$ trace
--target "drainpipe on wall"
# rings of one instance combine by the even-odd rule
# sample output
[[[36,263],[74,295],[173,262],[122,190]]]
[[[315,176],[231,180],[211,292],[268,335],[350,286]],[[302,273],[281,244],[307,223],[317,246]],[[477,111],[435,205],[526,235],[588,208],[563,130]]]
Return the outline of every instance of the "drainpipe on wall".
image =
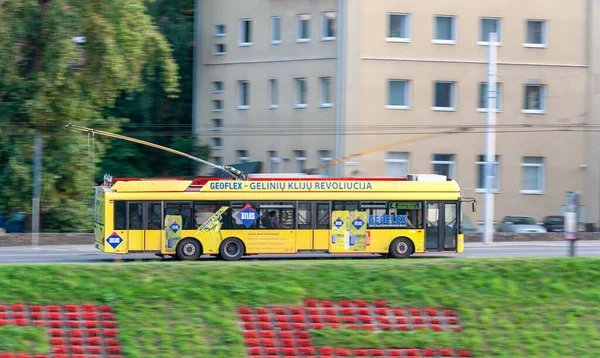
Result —
[[[336,115],[336,140],[335,157],[340,158],[344,156],[343,149],[343,142],[344,116],[344,52],[345,30],[345,0],[338,0],[338,18],[337,41],[337,53],[336,86],[336,98],[337,102]],[[340,178],[343,174],[344,163],[339,163],[335,165],[335,176]]]

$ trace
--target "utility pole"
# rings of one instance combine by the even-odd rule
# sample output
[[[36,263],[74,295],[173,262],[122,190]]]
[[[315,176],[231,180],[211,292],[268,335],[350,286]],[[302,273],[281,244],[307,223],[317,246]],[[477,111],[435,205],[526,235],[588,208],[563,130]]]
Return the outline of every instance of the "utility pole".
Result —
[[[34,159],[34,172],[33,191],[32,214],[32,246],[37,247],[39,244],[40,211],[41,183],[41,151],[42,143],[40,134],[39,133],[35,140]]]
[[[485,222],[483,244],[491,244],[493,241],[494,196],[492,191],[493,182],[496,175],[494,166],[495,158],[496,135],[495,131],[496,119],[497,95],[497,33],[489,33],[488,61],[487,102],[487,113],[485,145],[486,149],[485,162],[485,194],[484,217]]]
[[[193,91],[192,114],[192,135],[195,142],[199,140],[200,128],[199,122],[200,118],[201,75],[202,62],[201,60],[202,30],[201,28],[202,24],[202,0],[194,0],[194,24],[193,28],[194,38],[193,80]]]

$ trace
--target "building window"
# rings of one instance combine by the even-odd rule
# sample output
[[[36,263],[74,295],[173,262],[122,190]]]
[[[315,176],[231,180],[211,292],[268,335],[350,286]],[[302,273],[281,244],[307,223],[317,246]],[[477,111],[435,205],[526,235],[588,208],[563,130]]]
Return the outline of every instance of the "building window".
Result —
[[[336,40],[336,28],[337,12],[326,12],[322,14],[322,27],[323,35],[322,40]]]
[[[214,150],[219,150],[223,148],[222,138],[215,137],[217,138],[212,138],[213,147],[211,148]]]
[[[250,19],[243,19],[241,20],[240,21],[240,46],[248,46],[252,45],[252,20]]]
[[[524,46],[529,47],[546,47],[547,45],[546,20],[526,20],[526,40]]]
[[[523,113],[544,113],[546,109],[545,106],[545,86],[536,84],[526,84],[524,90],[524,104]]]
[[[221,100],[213,100],[212,103],[213,103],[213,107],[212,111],[215,112],[219,111],[223,111],[223,101]]]
[[[212,157],[212,163],[218,165],[223,165],[223,162],[222,157]]]
[[[220,25],[215,25],[215,37],[220,37],[225,36],[227,35],[226,30],[226,25],[222,24],[218,24]]]
[[[388,80],[388,101],[387,108],[396,109],[404,109],[409,108],[409,81],[405,80]]]
[[[238,159],[238,163],[245,163],[249,161],[249,159],[248,154],[246,150],[238,150],[237,153]]]
[[[269,157],[270,169],[269,167],[270,173],[278,173],[279,171],[280,158],[278,156],[277,158],[277,153],[274,151],[269,151]]]
[[[484,155],[478,155],[478,159],[476,163],[478,176],[478,182],[477,191],[486,191],[486,164]],[[492,175],[493,177],[491,186],[493,191],[499,191],[499,156],[495,155],[495,160],[492,164]]]
[[[435,83],[435,97],[434,110],[455,110],[456,106],[456,89],[455,82],[447,82],[439,81]]]
[[[386,175],[390,177],[407,177],[410,169],[409,164],[409,153],[405,152],[388,152],[385,160],[386,164]]]
[[[410,26],[410,14],[389,14],[388,20],[389,22],[389,30],[387,40],[394,41],[410,41],[410,32],[409,34]]]
[[[487,82],[479,82],[479,98],[477,110],[481,111],[486,111],[488,107],[488,99]],[[499,111],[501,110],[502,90],[502,84],[497,82],[496,91],[496,110]]]
[[[223,129],[222,124],[222,120],[220,119],[212,119],[212,123],[213,127],[212,130],[215,131],[219,131]]]
[[[227,53],[226,46],[226,44],[220,43],[219,44],[215,44],[215,55],[223,55]]]
[[[330,151],[321,151],[319,152],[320,158],[320,164],[322,167],[320,171],[320,174],[324,176],[329,177],[330,175],[330,166],[325,166],[326,164],[332,160],[331,153]]]
[[[279,16],[275,16],[271,18],[271,43],[273,44],[277,44],[281,43],[281,19]]]
[[[443,175],[450,178],[454,177],[454,154],[434,154],[432,163],[433,169],[433,174]]]
[[[321,107],[331,107],[332,105],[330,93],[331,83],[331,78],[325,77],[324,78],[320,78],[321,100]]]
[[[456,43],[456,16],[435,16],[435,36],[433,42],[436,43]]]
[[[502,36],[501,19],[499,18],[481,18],[481,29],[479,41],[478,43],[484,45],[489,44],[490,37],[490,33],[497,33],[497,43],[501,44],[502,40]]]
[[[270,101],[269,107],[272,108],[277,108],[278,106],[278,80],[276,79],[270,79],[269,82],[269,103]]]
[[[299,150],[294,152],[295,153],[295,157],[296,173],[304,173],[305,171],[306,155],[305,157],[304,151]]]
[[[310,41],[310,25],[311,15],[309,14],[302,14],[297,16],[297,27],[298,25],[297,32],[298,30],[297,38],[297,42],[306,42]]]
[[[238,81],[238,109],[245,109],[249,108],[249,85],[248,81]]]
[[[213,93],[222,93],[224,90],[224,82],[222,81],[214,81],[212,82],[213,86]]]
[[[307,89],[306,86],[307,86],[305,78],[298,78],[294,81],[296,81],[296,108],[303,108],[307,107],[306,93]]]
[[[544,190],[544,157],[529,157],[525,156],[521,164],[522,170],[522,186],[521,193],[542,193]]]

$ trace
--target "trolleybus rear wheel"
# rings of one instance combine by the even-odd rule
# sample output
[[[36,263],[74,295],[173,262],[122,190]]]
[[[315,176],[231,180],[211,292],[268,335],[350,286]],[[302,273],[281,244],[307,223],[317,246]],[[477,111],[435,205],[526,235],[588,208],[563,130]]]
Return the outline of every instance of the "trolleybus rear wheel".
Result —
[[[244,246],[241,240],[236,238],[226,238],[222,243],[219,250],[219,255],[226,261],[237,261],[243,256],[244,252]]]
[[[176,254],[177,258],[184,260],[196,260],[200,257],[201,253],[201,248],[200,243],[196,240],[188,238],[183,240],[177,245]]]
[[[414,246],[411,240],[404,238],[396,238],[391,244],[389,249],[391,257],[398,258],[407,258],[412,254],[414,250]]]

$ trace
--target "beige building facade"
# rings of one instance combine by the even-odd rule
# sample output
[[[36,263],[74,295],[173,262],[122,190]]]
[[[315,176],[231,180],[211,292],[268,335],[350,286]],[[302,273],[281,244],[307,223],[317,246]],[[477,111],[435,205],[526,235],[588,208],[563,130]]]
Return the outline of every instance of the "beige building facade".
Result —
[[[457,179],[464,193],[483,202],[483,166],[485,147],[489,31],[498,33],[498,102],[496,114],[495,220],[507,215],[528,215],[540,220],[545,216],[560,214],[566,191],[581,192],[583,221],[598,224],[600,213],[600,137],[595,126],[600,125],[600,50],[594,44],[594,34],[600,33],[600,0],[575,0],[567,6],[558,0],[498,0],[493,2],[389,0],[278,0],[216,1],[201,1],[198,101],[195,111],[195,129],[203,144],[210,144],[212,161],[223,164],[260,160],[263,172],[297,172],[315,168],[328,160],[366,151],[379,146],[384,148],[348,159],[344,165],[332,166],[320,173],[331,176],[404,176],[409,173],[440,173]],[[482,219],[483,210],[469,216],[475,221]],[[444,131],[461,129],[459,134],[436,135]]]

